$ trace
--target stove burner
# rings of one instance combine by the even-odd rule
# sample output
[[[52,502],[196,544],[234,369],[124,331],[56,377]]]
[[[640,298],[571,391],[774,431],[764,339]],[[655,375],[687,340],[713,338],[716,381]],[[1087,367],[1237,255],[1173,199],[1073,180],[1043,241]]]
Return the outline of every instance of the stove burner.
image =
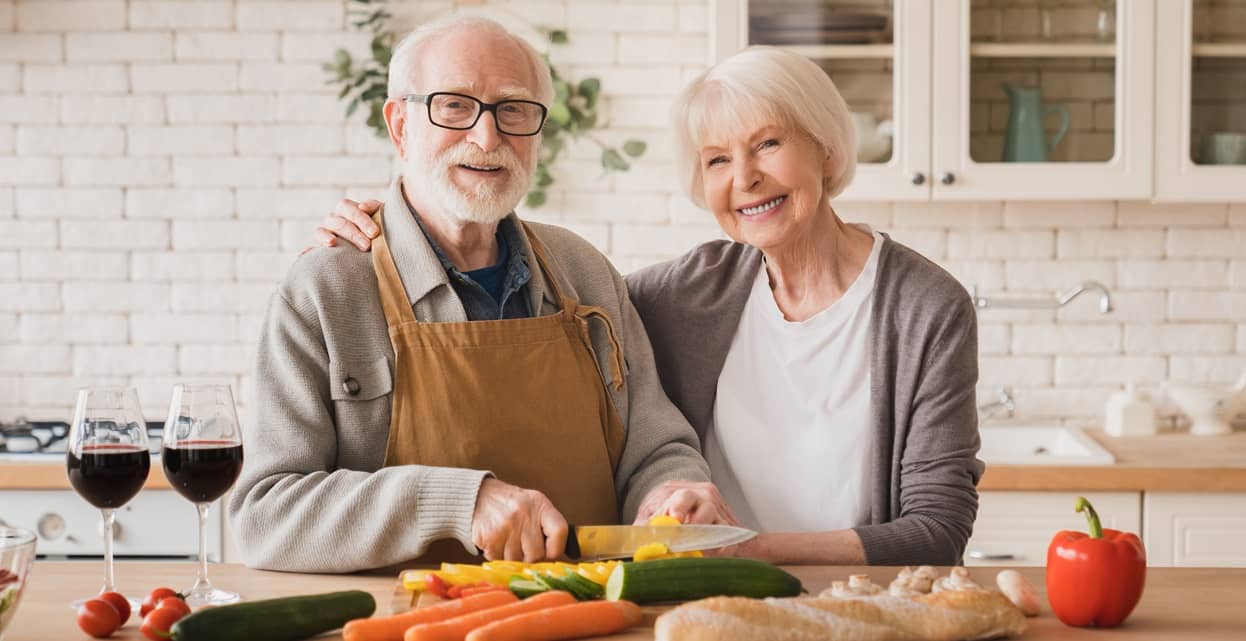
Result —
[[[45,451],[54,444],[65,439],[69,432],[69,424],[62,421],[29,421],[20,417],[16,422],[10,424],[0,423],[0,452],[38,452]]]
[[[29,421],[20,416],[14,423],[0,423],[0,453],[16,454],[50,452],[63,452],[70,429],[69,424],[63,421]],[[158,451],[163,426],[162,422],[147,422],[148,436],[154,450]]]

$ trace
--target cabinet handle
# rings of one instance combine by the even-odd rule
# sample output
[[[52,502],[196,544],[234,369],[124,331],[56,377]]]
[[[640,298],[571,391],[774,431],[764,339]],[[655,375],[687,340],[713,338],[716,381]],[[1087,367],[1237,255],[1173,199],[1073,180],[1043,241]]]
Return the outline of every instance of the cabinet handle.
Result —
[[[986,553],[976,550],[967,552],[968,557],[975,560],[990,561],[1006,561],[1019,560],[1020,556],[1009,553]]]
[[[919,186],[923,184],[926,179],[924,173],[920,172],[916,172],[912,179],[912,184]]]
[[[942,184],[947,185],[952,185],[955,181],[955,175],[951,172],[945,172],[941,179]]]

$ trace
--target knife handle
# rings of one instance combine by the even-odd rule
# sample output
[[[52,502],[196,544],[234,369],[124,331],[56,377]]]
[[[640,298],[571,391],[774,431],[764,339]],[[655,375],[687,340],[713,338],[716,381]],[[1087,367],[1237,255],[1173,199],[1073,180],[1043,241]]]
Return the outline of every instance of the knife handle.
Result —
[[[576,533],[576,526],[572,524],[568,524],[568,532],[564,552],[565,556],[571,560],[579,560],[581,553]]]

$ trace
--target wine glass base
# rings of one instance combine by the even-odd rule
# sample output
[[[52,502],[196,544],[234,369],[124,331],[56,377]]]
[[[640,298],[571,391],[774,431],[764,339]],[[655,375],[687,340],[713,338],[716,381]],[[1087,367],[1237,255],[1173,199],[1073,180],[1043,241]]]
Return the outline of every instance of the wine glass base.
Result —
[[[241,596],[237,593],[219,589],[211,586],[203,586],[205,587],[192,588],[186,592],[186,601],[189,606],[195,608],[206,605],[218,606],[236,603],[241,600]]]

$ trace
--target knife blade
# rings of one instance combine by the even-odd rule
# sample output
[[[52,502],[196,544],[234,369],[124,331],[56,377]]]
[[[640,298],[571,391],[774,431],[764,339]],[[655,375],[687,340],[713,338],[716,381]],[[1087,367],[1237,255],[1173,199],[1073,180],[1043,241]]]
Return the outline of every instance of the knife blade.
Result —
[[[717,548],[744,542],[756,536],[756,532],[743,528],[725,525],[674,525],[666,526],[630,525],[582,526],[570,525],[565,553],[568,558],[588,561],[631,557],[640,546],[652,543],[662,543],[672,552],[681,552]]]

